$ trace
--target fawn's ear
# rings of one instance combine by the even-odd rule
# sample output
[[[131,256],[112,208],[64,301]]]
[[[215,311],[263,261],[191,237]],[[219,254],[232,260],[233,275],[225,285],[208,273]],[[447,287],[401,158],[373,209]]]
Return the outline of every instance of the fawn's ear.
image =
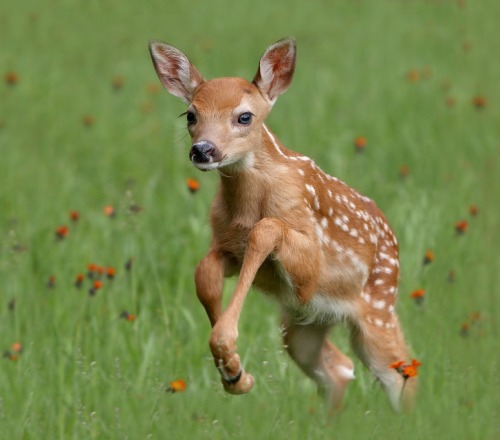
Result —
[[[295,40],[291,38],[285,38],[268,47],[260,61],[258,70],[254,78],[253,82],[272,105],[280,95],[286,91],[292,80],[295,68],[296,56],[296,47]]]
[[[192,100],[195,89],[204,82],[203,77],[183,53],[174,47],[163,42],[152,40],[149,44],[149,48],[153,63],[158,76],[164,87],[172,94],[182,99],[188,106]]]

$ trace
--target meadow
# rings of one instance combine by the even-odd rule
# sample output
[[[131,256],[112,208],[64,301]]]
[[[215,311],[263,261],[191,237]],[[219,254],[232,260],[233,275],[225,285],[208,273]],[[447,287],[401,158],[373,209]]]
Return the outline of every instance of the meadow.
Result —
[[[356,0],[267,2],[162,2],[46,0],[8,4],[3,0],[0,9],[0,355],[0,438],[8,439],[455,439],[500,439],[499,287],[500,283],[500,62],[498,58],[500,4],[495,0]],[[249,294],[240,323],[239,352],[247,369],[256,378],[256,387],[246,396],[224,394],[208,348],[209,323],[194,291],[193,270],[209,246],[208,209],[217,184],[217,174],[197,172],[188,161],[189,140],[181,114],[185,105],[162,89],[148,56],[148,39],[162,39],[182,49],[206,77],[233,76],[253,77],[260,57],[267,46],[287,34],[298,39],[298,65],[292,86],[278,101],[267,122],[286,146],[312,157],[320,167],[377,201],[399,236],[402,274],[397,309],[414,357],[419,360],[419,400],[411,414],[393,414],[382,390],[356,359],[356,379],[348,390],[344,411],[331,421],[312,383],[291,363],[282,347],[277,306],[257,292]],[[331,338],[350,355],[346,331],[340,326]],[[200,188],[191,192],[186,179],[195,179]],[[229,296],[235,280],[227,280],[224,298]]]

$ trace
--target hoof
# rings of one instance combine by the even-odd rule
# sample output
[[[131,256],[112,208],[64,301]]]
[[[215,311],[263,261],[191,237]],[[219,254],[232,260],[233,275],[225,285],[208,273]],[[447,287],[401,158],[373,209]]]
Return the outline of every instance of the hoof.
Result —
[[[254,380],[253,376],[243,371],[239,380],[235,383],[230,383],[224,379],[222,379],[222,383],[226,392],[235,395],[243,394],[247,393],[253,388],[254,384]]]

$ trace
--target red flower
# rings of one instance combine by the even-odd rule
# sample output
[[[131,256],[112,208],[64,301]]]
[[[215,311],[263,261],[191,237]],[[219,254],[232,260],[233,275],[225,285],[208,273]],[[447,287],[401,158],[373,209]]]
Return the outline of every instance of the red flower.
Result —
[[[78,211],[74,210],[73,209],[70,213],[70,217],[71,221],[76,222],[78,221],[80,217],[80,213]]]
[[[402,178],[406,178],[410,173],[410,169],[408,165],[404,164],[401,164],[399,168],[399,176]]]
[[[487,103],[487,99],[483,96],[477,96],[473,98],[472,102],[474,106],[478,109],[482,109],[486,107]]]
[[[469,209],[469,212],[471,216],[476,216],[478,213],[478,209],[476,205],[471,205]]]
[[[82,285],[85,277],[84,276],[83,274],[78,274],[75,279],[75,284],[74,282],[75,287],[80,288],[81,288]]]
[[[169,392],[173,393],[178,392],[182,392],[186,390],[187,386],[186,382],[182,379],[178,379],[169,383],[169,386],[166,391]]]
[[[115,217],[116,213],[116,212],[113,206],[111,205],[107,205],[109,206],[105,206],[103,209],[104,214],[109,217]]]
[[[388,367],[394,369],[403,377],[405,381],[409,378],[414,377],[418,375],[418,369],[422,364],[417,359],[412,359],[411,364],[406,364],[405,361],[398,361],[393,363]]]
[[[55,286],[56,281],[56,277],[54,275],[50,275],[47,282],[47,287],[50,288],[54,288]]]
[[[200,186],[199,182],[197,180],[190,178],[189,178],[185,180],[188,188],[191,193],[195,193],[199,190]]]
[[[137,316],[126,311],[123,311],[120,316],[122,318],[130,322],[131,322],[135,321],[136,317]]]
[[[468,226],[468,222],[467,220],[463,220],[458,222],[455,224],[455,229],[458,235],[459,234],[463,234],[467,232]]]
[[[429,264],[435,260],[435,255],[433,251],[429,250],[428,249],[425,253],[423,261],[424,266],[425,265]]]
[[[359,136],[355,138],[354,143],[355,148],[357,152],[363,152],[367,145],[367,141],[365,137]]]
[[[58,238],[60,240],[66,238],[69,232],[69,227],[64,225],[59,227],[55,230],[56,238]]]
[[[108,279],[114,279],[114,278],[116,275],[116,270],[112,267],[108,267],[106,273]]]
[[[421,304],[423,301],[425,297],[426,292],[425,289],[419,289],[414,291],[410,294],[410,296],[413,300],[414,299],[417,304]]]
[[[5,81],[9,86],[13,86],[17,84],[19,80],[19,79],[18,75],[14,72],[8,72],[5,76]]]

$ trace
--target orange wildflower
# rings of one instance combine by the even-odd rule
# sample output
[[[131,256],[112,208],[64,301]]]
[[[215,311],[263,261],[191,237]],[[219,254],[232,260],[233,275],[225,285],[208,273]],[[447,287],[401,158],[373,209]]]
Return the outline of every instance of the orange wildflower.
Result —
[[[6,81],[7,85],[12,86],[16,85],[18,83],[19,79],[18,75],[14,72],[9,72],[5,74],[5,83]]]
[[[182,392],[186,390],[187,386],[186,382],[182,379],[178,379],[169,383],[169,386],[166,391],[169,392],[173,393],[178,392]]]
[[[469,212],[471,216],[476,216],[478,213],[478,209],[476,205],[471,205],[469,209]]]
[[[123,311],[120,316],[120,318],[122,318],[130,322],[131,322],[135,321],[136,317],[137,316],[126,311]]]
[[[406,178],[410,173],[410,169],[408,165],[404,164],[401,164],[399,168],[399,176],[402,178]]]
[[[82,124],[87,127],[91,127],[95,122],[95,118],[91,115],[84,115],[82,118]]]
[[[54,288],[55,286],[56,281],[56,277],[54,275],[50,275],[47,282],[47,287],[50,288]]]
[[[477,96],[473,98],[472,102],[474,106],[478,109],[482,109],[486,107],[487,103],[487,101],[485,97],[481,96]]]
[[[411,69],[413,70],[408,71],[406,75],[407,80],[410,82],[414,83],[419,81],[420,79],[420,72],[417,70],[415,69]]]
[[[67,237],[69,230],[68,226],[63,225],[55,229],[56,239],[57,237],[60,241],[61,240]]]
[[[114,76],[112,80],[112,86],[115,90],[119,90],[123,88],[124,84],[124,78],[121,76]]]
[[[455,224],[455,229],[458,235],[459,233],[460,235],[466,233],[468,228],[468,221],[464,220],[460,221]]]
[[[74,210],[73,209],[70,213],[70,217],[71,221],[76,222],[78,221],[80,217],[80,213],[78,211]]]
[[[405,361],[398,361],[393,363],[388,367],[394,369],[403,377],[405,381],[409,378],[414,377],[418,375],[418,368],[423,364],[416,359],[412,359],[411,364],[406,364]]]
[[[103,284],[102,281],[98,280],[95,280],[92,285],[92,286],[89,290],[89,294],[92,296],[94,296],[98,290],[102,288]]]
[[[355,138],[354,143],[355,148],[357,152],[363,152],[367,145],[367,141],[365,137],[359,136]]]
[[[460,335],[463,337],[467,337],[469,336],[470,324],[467,322],[465,322],[461,325],[460,330]]]
[[[112,267],[108,267],[106,273],[107,278],[110,279],[114,279],[114,278],[116,275],[116,270]]]
[[[11,346],[11,350],[16,353],[21,353],[23,349],[22,344],[18,342],[14,342]]]
[[[85,277],[84,276],[83,274],[78,274],[75,279],[74,285],[78,288],[81,288],[82,285]]]
[[[423,261],[424,266],[425,265],[429,264],[435,260],[435,255],[433,251],[429,250],[428,249],[425,253]]]
[[[186,181],[187,186],[190,192],[194,194],[195,193],[199,190],[200,186],[199,182],[196,180],[192,178],[187,178]]]
[[[116,214],[114,207],[112,205],[108,205],[103,208],[103,210],[104,214],[109,217],[114,217]]]
[[[410,294],[410,297],[414,300],[416,304],[420,305],[423,304],[425,297],[426,292],[425,289],[417,289]]]
[[[17,353],[13,353],[9,351],[5,351],[3,356],[8,359],[12,361],[17,361],[19,357]]]

